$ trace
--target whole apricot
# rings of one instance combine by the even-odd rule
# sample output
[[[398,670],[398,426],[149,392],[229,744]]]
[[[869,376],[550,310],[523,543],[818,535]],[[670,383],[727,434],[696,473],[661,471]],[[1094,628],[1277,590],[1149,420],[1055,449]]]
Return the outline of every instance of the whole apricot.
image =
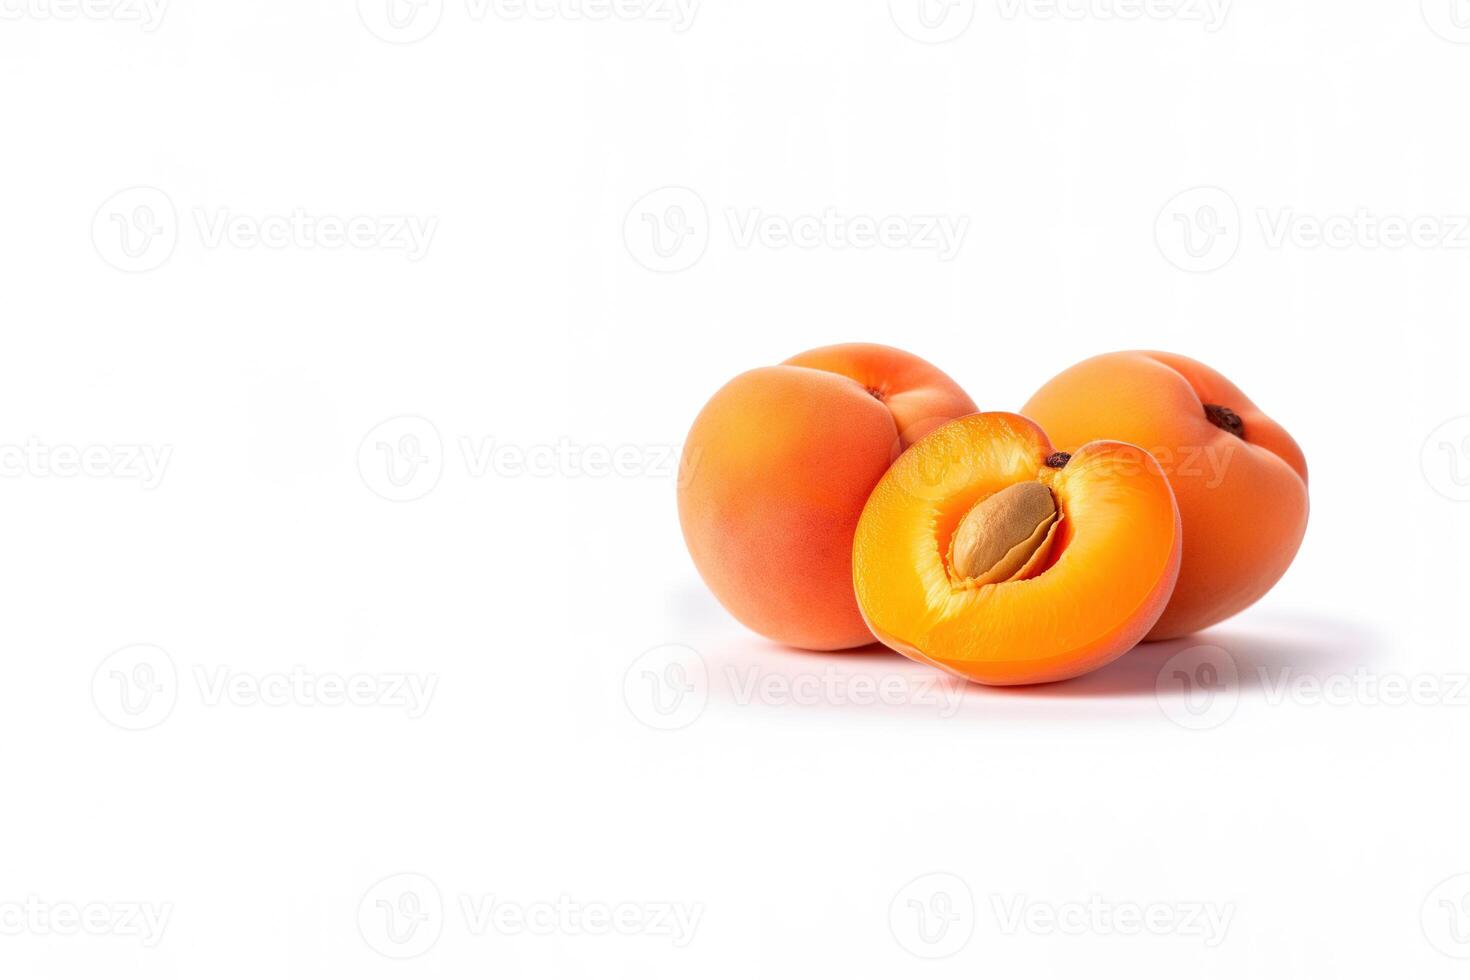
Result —
[[[1308,519],[1307,467],[1302,451],[1285,429],[1264,414],[1234,384],[1208,366],[1174,353],[1135,351],[1104,354],[1074,365],[1045,384],[1021,409],[1064,448],[1099,439],[1121,440],[1145,448],[1159,460],[1176,494],[1184,532],[1182,564],[1174,595],[1147,639],[1165,639],[1193,633],[1230,617],[1260,599],[1283,575],[1301,546]]]
[[[837,650],[873,643],[854,596],[851,572],[853,533],[870,491],[905,447],[938,425],[977,409],[956,383],[932,364],[904,351],[874,344],[844,344],[808,351],[777,365],[754,369],[736,377],[715,394],[695,419],[684,448],[677,505],[687,547],[701,576],[725,608],[748,628],[779,643],[815,650]]]

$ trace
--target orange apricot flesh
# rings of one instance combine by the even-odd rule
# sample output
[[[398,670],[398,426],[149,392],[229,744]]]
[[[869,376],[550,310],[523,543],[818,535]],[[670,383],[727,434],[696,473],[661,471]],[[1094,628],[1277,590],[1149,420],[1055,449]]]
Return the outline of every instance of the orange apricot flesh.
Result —
[[[1146,635],[1164,609],[1178,576],[1182,539],[1178,511],[1168,480],[1154,458],[1135,445],[1095,441],[1069,455],[1057,453],[1044,432],[1025,416],[996,412],[969,415],[937,428],[902,454],[874,489],[859,520],[853,546],[853,584],[864,620],[878,640],[904,655],[974,681],[994,685],[1033,684],[1067,679],[1100,667],[1128,651]],[[951,564],[954,535],[976,504],[1027,480],[1049,489],[1060,516],[1038,547],[1042,550],[1005,581],[966,577]]]

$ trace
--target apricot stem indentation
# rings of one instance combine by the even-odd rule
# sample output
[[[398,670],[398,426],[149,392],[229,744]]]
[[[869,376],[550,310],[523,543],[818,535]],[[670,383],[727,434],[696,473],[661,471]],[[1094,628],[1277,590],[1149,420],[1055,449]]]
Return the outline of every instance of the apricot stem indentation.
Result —
[[[1244,423],[1238,414],[1231,409],[1223,406],[1212,404],[1204,404],[1206,418],[1214,425],[1240,438],[1244,438]]]

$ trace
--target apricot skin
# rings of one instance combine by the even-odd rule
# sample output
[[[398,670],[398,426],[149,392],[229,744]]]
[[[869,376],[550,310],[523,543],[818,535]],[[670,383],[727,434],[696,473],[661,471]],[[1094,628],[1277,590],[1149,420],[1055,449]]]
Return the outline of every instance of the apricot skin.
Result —
[[[1163,467],[1176,494],[1184,531],[1182,566],[1175,593],[1147,639],[1166,639],[1194,633],[1230,617],[1257,601],[1279,580],[1293,560],[1304,537],[1308,517],[1307,466],[1300,447],[1284,429],[1259,410],[1236,386],[1211,368],[1183,356],[1159,352],[1135,351],[1100,355],[1072,367],[1045,384],[1022,409],[1064,449],[1096,439],[1117,439],[1152,451]],[[1243,425],[1243,438],[1209,421],[1206,404],[1232,409]]]
[[[685,444],[678,498],[680,521],[688,549],[705,583],[730,613],[750,629],[780,643],[813,650],[839,650],[873,643],[853,593],[851,566],[853,532],[869,493],[904,447],[944,421],[976,411],[974,403],[945,373],[918,357],[893,348],[869,344],[850,344],[814,349],[780,364],[742,373],[719,390],[697,416]]]

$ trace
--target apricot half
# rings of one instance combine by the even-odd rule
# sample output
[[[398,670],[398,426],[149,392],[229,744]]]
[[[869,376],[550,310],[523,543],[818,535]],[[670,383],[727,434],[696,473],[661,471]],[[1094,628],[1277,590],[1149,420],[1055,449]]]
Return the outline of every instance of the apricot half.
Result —
[[[1181,530],[1173,493],[1159,464],[1139,447],[1115,442],[1091,442],[1070,455],[1056,452],[1044,432],[1031,420],[1011,413],[982,413],[960,418],[934,430],[897,460],[873,491],[858,523],[853,550],[853,582],[864,620],[880,641],[907,656],[984,684],[1011,685],[1063,680],[1102,666],[1132,648],[1154,626],[1174,586],[1180,564]]]
[[[1229,380],[1205,365],[1177,354],[1137,351],[1105,354],[1077,364],[1045,384],[1021,409],[1064,448],[1097,439],[1119,439],[1141,446],[1157,456],[1174,489],[1184,528],[1183,561],[1175,594],[1147,639],[1166,639],[1196,632],[1239,612],[1263,596],[1285,573],[1303,541],[1308,517],[1307,465],[1300,447],[1283,428],[1267,416]]]
[[[870,344],[845,344],[811,350],[783,363],[742,373],[719,390],[699,413],[685,443],[678,496],[680,521],[688,549],[702,578],[727,610],[750,629],[778,642],[815,650],[843,649],[873,643],[853,595],[851,570],[853,532],[871,490],[903,448],[941,423],[976,410],[973,402],[946,374],[924,360],[894,348]]]

